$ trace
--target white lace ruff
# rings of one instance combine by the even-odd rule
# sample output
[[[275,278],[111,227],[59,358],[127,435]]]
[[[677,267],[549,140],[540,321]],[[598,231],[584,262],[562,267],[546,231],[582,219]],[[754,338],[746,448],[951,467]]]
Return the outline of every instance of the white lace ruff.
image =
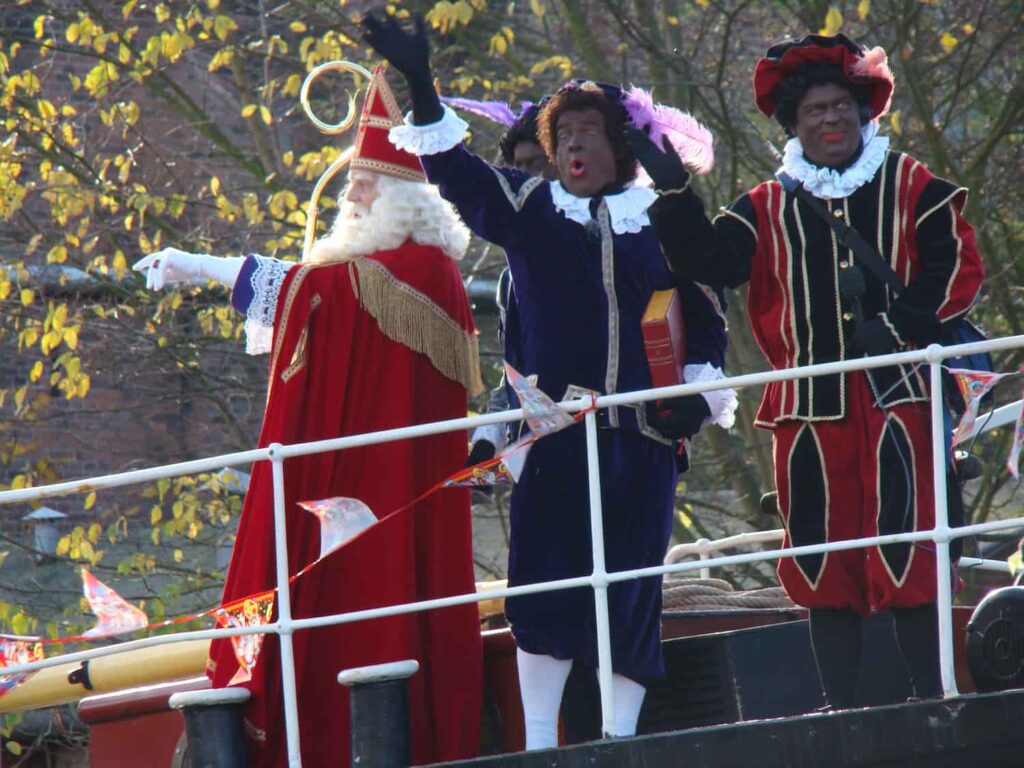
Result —
[[[738,406],[738,400],[734,388],[702,392],[711,413],[705,424],[714,423],[725,429],[729,429],[735,424],[735,412]],[[684,382],[689,383],[698,383],[708,381],[716,381],[725,378],[723,370],[708,363],[702,364],[690,364],[684,366]]]
[[[812,164],[804,157],[802,145],[796,136],[786,143],[781,171],[801,182],[804,187],[815,196],[822,199],[837,199],[847,197],[863,185],[871,181],[884,161],[889,147],[889,137],[878,135],[878,123],[872,122],[862,127],[863,151],[855,163],[842,172]]]
[[[659,196],[650,188],[632,186],[620,193],[604,197],[609,213],[612,229],[615,234],[637,233],[650,224],[646,210]],[[579,197],[571,194],[557,181],[552,181],[550,185],[552,200],[557,210],[570,220],[585,226],[591,220],[590,207],[591,198]]]
[[[413,125],[411,113],[406,115],[404,125],[395,126],[389,130],[389,140],[397,149],[406,151],[416,156],[431,155],[446,151],[460,144],[465,137],[469,125],[451,109],[445,105],[443,117],[437,122],[425,125]]]
[[[296,264],[260,256],[254,254],[257,264],[250,277],[250,284],[253,291],[253,297],[247,309],[244,329],[246,336],[246,353],[252,355],[268,353],[272,350],[274,322],[281,286],[287,273]]]

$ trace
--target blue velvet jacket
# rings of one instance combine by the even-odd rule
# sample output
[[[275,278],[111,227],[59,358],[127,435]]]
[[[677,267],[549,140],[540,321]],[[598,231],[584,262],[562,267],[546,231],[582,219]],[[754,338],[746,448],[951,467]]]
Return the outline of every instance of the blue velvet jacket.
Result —
[[[640,322],[653,291],[677,286],[683,298],[687,341],[687,363],[707,363],[723,368],[726,342],[723,296],[670,272],[656,235],[646,218],[646,204],[637,200],[647,191],[635,189],[598,199],[572,198],[560,186],[512,169],[493,167],[460,145],[421,158],[429,179],[454,206],[472,231],[505,250],[513,278],[518,306],[518,362],[524,375],[538,374],[538,386],[557,402],[571,393],[574,386],[607,394],[645,389],[651,387]],[[666,440],[648,425],[645,407],[612,408],[603,420],[605,426],[636,429],[655,440]]]

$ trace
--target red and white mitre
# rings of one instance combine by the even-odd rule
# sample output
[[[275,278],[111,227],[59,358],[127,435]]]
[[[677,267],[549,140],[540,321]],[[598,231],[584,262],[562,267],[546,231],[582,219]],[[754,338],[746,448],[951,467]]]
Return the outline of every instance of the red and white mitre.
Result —
[[[358,126],[353,157],[350,164],[350,169],[363,169],[407,180],[424,183],[427,179],[421,162],[415,155],[395,147],[388,139],[388,132],[392,127],[403,125],[403,116],[385,76],[385,67],[378,64],[371,79]]]

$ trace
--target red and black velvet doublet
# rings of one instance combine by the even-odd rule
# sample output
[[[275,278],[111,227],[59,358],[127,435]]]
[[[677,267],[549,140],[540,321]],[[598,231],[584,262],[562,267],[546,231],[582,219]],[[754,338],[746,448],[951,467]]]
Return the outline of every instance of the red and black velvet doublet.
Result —
[[[905,365],[768,384],[755,420],[758,426],[776,431],[776,479],[790,543],[808,544],[933,526],[927,370]],[[650,210],[675,270],[705,284],[737,286],[749,281],[748,314],[756,340],[774,370],[847,359],[856,317],[854,309],[840,297],[839,273],[857,262],[852,252],[837,242],[833,229],[775,180],[765,182],[733,202],[711,224],[704,214],[702,202],[692,190],[662,199]],[[908,155],[889,151],[871,178],[845,197],[821,200],[833,216],[842,217],[878,250],[908,287],[896,298],[869,269],[863,268],[866,290],[861,300],[864,319],[880,317],[899,345],[922,346],[938,340],[942,324],[965,314],[975,299],[984,273],[971,226],[961,215],[967,191],[931,174],[925,166]],[[934,568],[920,567],[921,584],[904,572],[910,546],[849,556],[807,558],[780,566],[780,576],[795,600],[811,607],[874,607],[923,604],[934,599]],[[884,564],[868,570],[866,581],[857,577],[864,564],[831,565],[880,557]],[[918,546],[913,556],[920,565],[933,555]],[[855,495],[842,487],[853,478],[861,486]],[[808,428],[834,421],[840,431]],[[856,439],[842,440],[842,428],[857,431]],[[844,573],[829,575],[829,568],[841,568]]]

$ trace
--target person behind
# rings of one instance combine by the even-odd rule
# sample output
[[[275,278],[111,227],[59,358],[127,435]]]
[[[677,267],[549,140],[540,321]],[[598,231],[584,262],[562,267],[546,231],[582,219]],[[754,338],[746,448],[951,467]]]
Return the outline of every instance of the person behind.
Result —
[[[532,176],[540,176],[548,180],[555,180],[557,173],[540,144],[537,135],[537,118],[542,104],[530,104],[524,106],[512,124],[508,126],[498,142],[504,166],[518,169]],[[499,310],[499,343],[503,351],[503,358],[518,370],[521,365],[519,351],[519,326],[518,309],[510,269],[506,266],[499,275],[495,301]],[[466,467],[492,458],[508,444],[511,424],[494,424],[477,428],[473,433],[471,447]],[[500,412],[518,406],[518,402],[507,383],[504,373],[498,385],[490,391],[486,413]]]
[[[385,131],[402,117],[381,70],[372,78],[360,122],[347,188],[334,226],[300,265],[262,257],[220,258],[166,248],[139,261],[134,268],[146,272],[148,288],[161,289],[166,283],[210,278],[233,288],[232,304],[246,315],[247,351],[271,353],[269,391],[259,445],[300,443],[465,417],[468,393],[481,391],[473,320],[457,263],[466,251],[470,233],[427,181],[418,158],[390,146]],[[382,520],[326,558],[292,584],[293,616],[306,618],[475,591],[468,490],[445,489],[407,506],[464,462],[467,434],[463,431],[287,459],[284,470],[290,575],[319,557],[319,521],[296,503],[341,496],[360,499]],[[481,699],[482,651],[476,605],[468,605],[300,632],[294,635],[301,743],[307,765],[349,765],[348,693],[334,678],[341,669],[408,659],[420,660],[420,671],[409,680],[413,759],[417,764],[466,758],[477,754]],[[224,604],[275,587],[274,513],[270,463],[257,462],[245,500],[223,597]],[[277,636],[267,635],[250,687],[254,696],[246,711],[254,767],[287,765]],[[215,688],[227,685],[238,667],[229,641],[212,643],[209,670]]]
[[[724,323],[710,294],[670,273],[645,210],[659,196],[653,190],[630,185],[637,172],[636,161],[623,136],[628,117],[621,89],[575,81],[558,90],[539,113],[538,136],[559,174],[554,182],[488,164],[463,146],[466,123],[442,106],[433,87],[428,42],[421,18],[409,32],[395,19],[370,18],[364,20],[367,42],[407,78],[413,103],[412,117],[389,133],[394,144],[420,155],[428,176],[476,234],[506,250],[520,311],[522,374],[537,374],[537,385],[556,402],[589,390],[605,394],[646,389],[651,384],[639,322],[654,290],[678,287],[687,311],[688,381],[720,378],[726,341]],[[664,419],[643,404],[603,408],[598,415],[598,446],[607,569],[617,571],[662,563],[671,530],[676,484],[675,439],[694,435],[707,421],[729,424],[735,395],[721,391],[666,402]],[[532,446],[520,479],[511,493],[510,586],[585,575],[592,571],[585,434],[582,423],[543,438]],[[597,665],[594,601],[590,588],[539,593],[507,599],[506,612],[515,640],[528,750],[556,746],[559,702],[574,659],[594,670]],[[615,711],[612,735],[633,735],[647,684],[665,674],[660,641],[661,578],[613,583],[608,590]]]
[[[789,135],[781,170],[870,243],[907,286],[897,297],[838,240],[825,220],[777,180],[767,181],[741,196],[709,223],[687,172],[671,153],[641,147],[642,159],[652,177],[681,191],[661,198],[650,210],[673,268],[679,273],[717,286],[748,283],[748,315],[754,335],[773,370],[888,353],[937,342],[943,325],[965,314],[975,300],[984,274],[972,228],[962,215],[967,191],[932,174],[917,158],[891,149],[877,122],[889,106],[894,82],[882,48],[867,50],[845,36],[810,36],[773,45],[755,67],[754,88],[758,109],[777,120]],[[928,384],[916,366],[901,365],[767,385],[755,425],[772,431],[778,504],[786,526],[785,547],[933,528],[934,520]],[[809,609],[810,634],[828,708],[853,706],[860,664],[863,618],[874,610],[892,610],[895,634],[918,697],[942,696],[937,647],[935,555],[931,545],[904,543],[780,559],[778,573],[791,598]],[[949,482],[950,520],[962,515],[958,484]],[[863,290],[842,291],[850,283]]]

